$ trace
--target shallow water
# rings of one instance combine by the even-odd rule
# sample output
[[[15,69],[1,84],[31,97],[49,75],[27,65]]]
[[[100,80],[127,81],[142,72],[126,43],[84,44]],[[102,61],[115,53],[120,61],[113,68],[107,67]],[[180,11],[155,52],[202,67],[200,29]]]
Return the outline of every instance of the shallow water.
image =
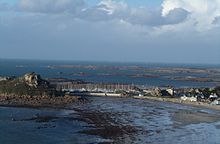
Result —
[[[171,74],[156,73],[159,77],[152,78],[132,77],[126,75],[144,74],[155,75],[155,72],[151,73],[143,70],[127,69],[105,69],[105,66],[109,68],[113,66],[137,66],[145,68],[156,68],[161,67],[159,68],[166,67],[164,68],[170,67],[170,68],[174,67],[185,68],[219,68],[219,65],[198,65],[164,64],[137,63],[115,63],[93,62],[61,61],[57,61],[23,60],[12,60],[0,59],[0,76],[20,76],[26,73],[31,72],[36,72],[43,77],[48,78],[58,78],[79,79],[91,82],[122,83],[150,86],[165,86],[170,85],[176,87],[212,87],[216,85],[216,84],[208,82],[183,81],[180,81],[167,79]],[[101,68],[97,69],[73,68],[48,68],[48,66],[62,66],[60,65],[91,66],[101,66]],[[208,75],[200,74],[195,74],[173,73],[172,76],[190,76],[203,77]],[[77,75],[80,73],[85,73],[85,75]],[[107,74],[114,74],[112,75],[105,75]]]
[[[0,143],[3,144],[31,144],[29,143],[38,144],[51,144],[49,143],[57,144],[98,143],[106,141],[113,141],[116,143],[134,143],[177,144],[175,143],[183,144],[187,143],[196,144],[218,144],[220,140],[220,125],[219,112],[216,111],[196,108],[175,104],[141,100],[125,98],[116,98],[90,97],[91,103],[79,105],[72,104],[72,110],[48,109],[15,108],[0,107]],[[77,118],[81,115],[81,111],[92,113],[100,113],[98,120],[103,120],[107,117],[109,125],[129,126],[133,127],[138,130],[131,134],[125,133],[113,137],[109,136],[109,138],[103,137],[97,133],[97,135],[90,135],[81,132],[91,129],[95,129],[95,125],[90,122],[78,119]],[[211,116],[216,115],[217,120],[208,120],[204,122],[181,124],[181,121],[175,121],[173,118],[176,112],[181,112],[181,111],[193,113],[204,113]],[[35,117],[42,117],[38,119]]]

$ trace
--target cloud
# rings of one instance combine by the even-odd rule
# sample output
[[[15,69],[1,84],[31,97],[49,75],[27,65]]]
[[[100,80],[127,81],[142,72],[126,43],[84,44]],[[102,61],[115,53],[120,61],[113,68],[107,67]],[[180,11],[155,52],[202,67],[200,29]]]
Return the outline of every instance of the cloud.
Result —
[[[218,18],[217,16],[213,22],[213,24],[218,25],[220,25],[220,15]]]
[[[52,15],[55,14],[69,14],[76,18],[88,21],[109,21],[113,20],[123,21],[135,25],[159,26],[163,25],[176,24],[183,22],[186,18],[188,14],[186,10],[179,8],[172,9],[169,14],[165,17],[160,16],[162,12],[160,8],[154,9],[156,10],[151,10],[145,7],[140,7],[128,5],[125,1],[106,0],[102,0],[94,6],[88,6],[84,0],[20,0],[11,10],[19,12],[37,14],[39,13]]]
[[[118,2],[110,0],[102,0],[101,2],[97,4],[96,9],[100,10],[107,13],[109,15],[111,15],[115,13],[120,12],[127,11],[128,7],[128,5],[124,2],[120,1]]]
[[[129,17],[128,16],[128,21],[129,21],[134,24],[139,24],[143,25],[156,26],[168,25],[177,24],[182,22],[187,18],[188,14],[188,12],[182,9],[178,8],[172,10],[166,17],[162,17],[161,14],[161,9],[155,10],[149,10],[145,8],[139,8],[137,9],[133,9]]]
[[[40,13],[53,15],[54,14],[58,14],[67,13],[71,15],[76,18],[88,21],[103,21],[116,20],[126,22],[135,25],[147,26],[156,27],[163,27],[167,25],[176,27],[176,25],[183,23],[187,23],[192,27],[199,31],[203,31],[211,29],[216,26],[216,21],[220,14],[220,0],[192,0],[164,0],[161,6],[155,9],[151,9],[146,7],[142,7],[134,6],[127,4],[126,1],[106,0],[101,0],[98,4],[91,6],[86,4],[85,0],[20,0],[16,6],[16,10],[21,11],[25,13]],[[4,10],[8,9],[7,3],[3,3],[5,4],[0,4],[0,10]]]
[[[177,8],[180,8],[185,10],[189,12],[190,14],[188,20],[193,22],[195,27],[200,31],[207,30],[213,28],[213,22],[216,18],[220,16],[220,0],[179,0],[164,0],[163,4],[162,5],[163,9],[162,12],[162,16],[166,17],[171,11]]]
[[[83,10],[79,17],[80,18],[88,20],[97,21],[101,21],[117,19],[122,19],[122,18],[127,16],[129,12],[129,6],[124,2],[118,2],[110,0],[102,0],[96,5],[92,7],[86,8]]]
[[[65,12],[74,13],[79,11],[83,9],[81,8],[84,8],[85,4],[83,0],[20,0],[20,1],[17,6],[18,10],[30,12],[45,13],[61,13]]]
[[[161,14],[161,9],[157,9],[151,10],[145,7],[133,7],[128,5],[127,3],[119,1],[119,2],[114,1],[110,0],[103,0],[95,6],[83,10],[79,17],[80,18],[87,20],[97,21],[116,20],[124,21],[135,25],[139,25],[156,26],[172,24],[177,24],[184,21],[189,13],[185,10],[180,8],[173,9],[166,17],[162,17]]]
[[[218,12],[220,8],[217,4],[218,0],[213,0],[213,3],[207,0],[164,0],[163,5],[153,9],[146,7],[141,7],[133,5],[129,5],[126,1],[106,0],[102,0],[95,5],[87,5],[86,1],[80,0],[20,0],[16,5],[9,8],[6,3],[1,9],[6,12],[0,14],[0,34],[1,52],[0,57],[10,57],[54,59],[98,60],[133,61],[156,62],[190,62],[219,63],[220,59],[219,55],[220,53],[219,44],[220,31],[219,27],[220,23]]]

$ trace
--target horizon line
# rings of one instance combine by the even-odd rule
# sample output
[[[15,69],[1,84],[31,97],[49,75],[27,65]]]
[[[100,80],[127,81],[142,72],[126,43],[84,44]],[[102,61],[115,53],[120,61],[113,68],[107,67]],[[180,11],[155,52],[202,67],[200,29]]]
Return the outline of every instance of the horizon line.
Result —
[[[32,61],[55,61],[66,62],[64,61],[69,62],[84,62],[101,63],[125,63],[130,64],[128,63],[144,64],[160,64],[181,65],[207,65],[220,66],[220,63],[195,63],[179,62],[152,62],[136,61],[116,61],[112,60],[114,61],[104,60],[81,60],[65,59],[37,59],[33,58],[35,59],[27,58],[1,58],[0,56],[0,60],[15,60]]]

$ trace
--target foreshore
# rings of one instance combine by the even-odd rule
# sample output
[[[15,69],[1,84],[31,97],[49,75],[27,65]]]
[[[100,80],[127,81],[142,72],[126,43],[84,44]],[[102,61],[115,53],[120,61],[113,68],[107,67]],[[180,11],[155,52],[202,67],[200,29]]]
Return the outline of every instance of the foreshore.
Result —
[[[25,96],[7,95],[0,95],[0,106],[11,107],[33,107],[38,108],[42,107],[55,108],[65,108],[74,103],[83,103],[87,100],[78,96]]]
[[[84,103],[88,100],[87,99],[80,96],[25,96],[7,95],[0,95],[0,106],[13,107],[34,107],[38,108],[41,107],[60,108],[64,108],[74,103],[80,103],[78,104]],[[196,102],[184,101],[179,98],[163,97],[143,96],[134,96],[131,98],[138,99],[147,100],[156,101],[173,103],[191,106],[196,107],[205,108],[215,110],[220,110],[220,106],[216,105],[212,105],[207,103],[201,102]],[[101,97],[104,97],[127,98],[129,97],[119,96],[107,96],[109,95],[102,96],[98,95]],[[95,95],[96,97],[98,96],[96,95]]]
[[[220,106],[216,105],[212,105],[207,103],[201,102],[196,102],[184,101],[179,98],[172,98],[160,97],[144,96],[133,96],[133,98],[138,99],[143,99],[156,101],[167,102],[179,104],[191,106],[196,107],[205,108],[215,110],[220,110]]]

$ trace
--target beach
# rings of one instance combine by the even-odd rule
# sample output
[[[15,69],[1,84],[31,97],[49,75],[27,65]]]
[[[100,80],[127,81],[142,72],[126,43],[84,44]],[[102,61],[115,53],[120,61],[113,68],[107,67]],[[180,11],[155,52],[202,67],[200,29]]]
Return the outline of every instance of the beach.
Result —
[[[73,103],[67,108],[50,108],[10,107],[0,107],[0,124],[1,128],[0,135],[0,142],[6,144],[10,144],[14,142],[27,144],[29,143],[42,144],[51,143],[49,142],[66,144],[71,143],[80,143],[84,144],[91,143],[114,143],[118,144],[123,143],[150,143],[165,144],[188,143],[193,140],[195,144],[218,143],[218,135],[220,132],[220,117],[218,111],[183,105],[157,101],[128,98],[98,97],[86,97],[90,102],[79,104]]]

